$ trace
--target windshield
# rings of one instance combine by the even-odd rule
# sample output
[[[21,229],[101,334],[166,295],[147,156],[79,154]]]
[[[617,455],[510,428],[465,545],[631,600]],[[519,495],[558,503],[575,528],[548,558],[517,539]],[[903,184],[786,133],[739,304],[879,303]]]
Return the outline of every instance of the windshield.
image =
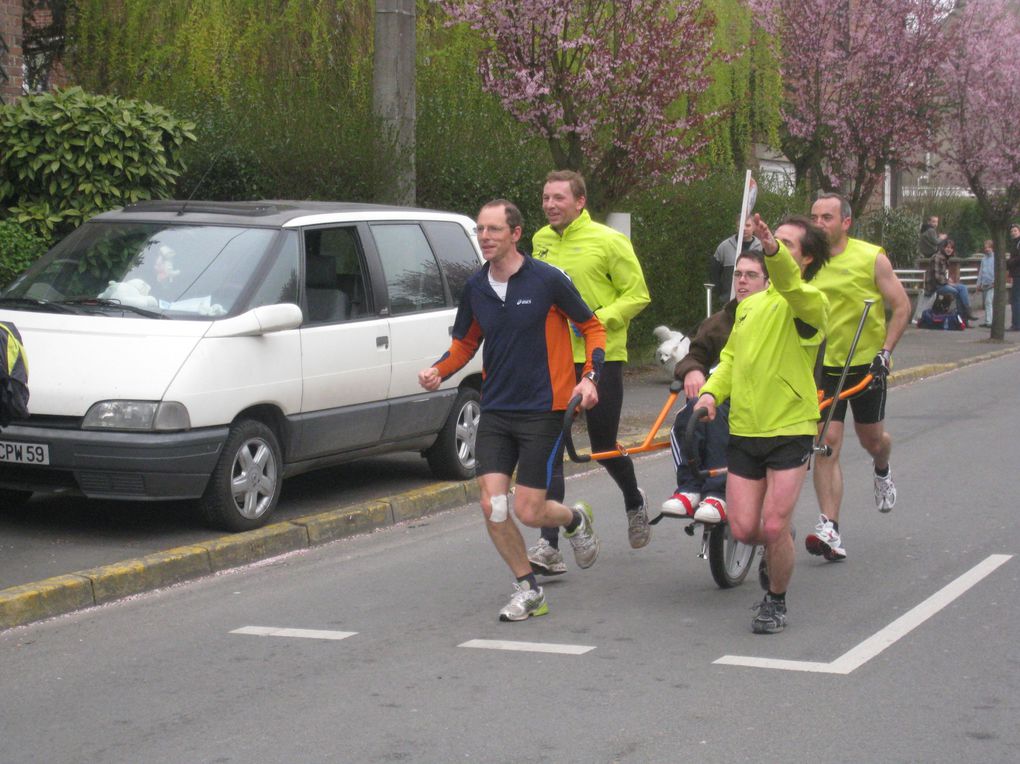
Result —
[[[125,223],[91,223],[81,227],[32,266],[0,295],[0,304],[43,310],[58,305],[84,311],[129,311],[134,315],[173,318],[209,318],[231,314],[244,296],[253,290],[247,288],[264,260],[278,231],[270,229],[129,222]]]

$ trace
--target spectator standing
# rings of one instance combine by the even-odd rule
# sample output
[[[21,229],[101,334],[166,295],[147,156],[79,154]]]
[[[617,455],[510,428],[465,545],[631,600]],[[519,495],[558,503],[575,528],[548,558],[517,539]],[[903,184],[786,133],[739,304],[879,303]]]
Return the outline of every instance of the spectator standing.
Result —
[[[1009,229],[1008,256],[1006,264],[1008,278],[1012,285],[1010,289],[1011,322],[1010,331],[1020,331],[1020,224],[1014,222]]]
[[[630,321],[648,305],[650,298],[641,267],[629,238],[620,232],[593,220],[586,208],[586,187],[582,175],[572,171],[552,171],[547,176],[543,191],[543,209],[549,223],[533,235],[533,253],[536,260],[555,266],[567,274],[605,328],[606,334],[605,360],[598,382],[598,404],[586,412],[585,420],[593,452],[614,450],[616,446],[623,399],[623,368],[627,361],[627,334]],[[651,533],[644,491],[639,488],[632,460],[628,455],[600,461],[622,492],[630,546],[638,549],[648,544]],[[534,570],[543,575],[562,574],[566,569],[558,548],[559,527],[543,528],[540,539],[527,551]],[[579,380],[585,361],[585,345],[575,332],[573,339],[575,371]]]
[[[991,325],[993,316],[995,260],[994,244],[993,240],[985,240],[983,245],[982,258],[977,275],[977,288],[981,293],[983,297],[984,319],[980,326],[987,327]]]
[[[710,262],[709,281],[714,285],[713,292],[716,304],[724,304],[730,299],[733,282],[734,265],[737,258],[737,243],[738,235],[734,234],[719,243]],[[743,239],[741,245],[742,252],[753,251],[762,252],[761,242],[753,235],[752,224],[752,219],[750,215],[744,223]],[[740,220],[738,215],[737,221],[739,226]]]
[[[946,236],[938,233],[939,217],[932,215],[922,224],[920,232],[918,248],[922,257],[929,258],[933,256],[937,250],[941,240]]]

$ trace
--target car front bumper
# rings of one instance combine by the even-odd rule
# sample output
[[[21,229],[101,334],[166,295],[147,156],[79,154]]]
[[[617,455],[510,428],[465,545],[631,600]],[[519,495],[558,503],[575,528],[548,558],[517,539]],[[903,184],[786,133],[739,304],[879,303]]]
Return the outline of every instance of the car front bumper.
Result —
[[[0,441],[27,444],[45,444],[49,451],[49,465],[39,465],[0,461],[0,486],[19,490],[76,492],[90,498],[141,500],[195,499],[203,494],[228,434],[227,426],[184,432],[162,433],[134,433],[54,429],[29,425],[13,425],[0,431]]]

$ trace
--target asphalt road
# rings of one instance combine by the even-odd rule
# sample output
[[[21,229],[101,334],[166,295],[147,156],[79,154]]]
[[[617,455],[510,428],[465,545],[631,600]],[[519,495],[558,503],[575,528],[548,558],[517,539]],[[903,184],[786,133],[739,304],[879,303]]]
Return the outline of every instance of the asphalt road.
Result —
[[[800,549],[789,597],[790,627],[780,636],[750,634],[751,606],[761,595],[752,579],[734,590],[718,590],[679,521],[662,523],[646,550],[629,549],[616,491],[600,469],[568,479],[568,498],[592,499],[604,548],[596,566],[548,582],[550,615],[519,624],[500,624],[495,616],[510,592],[510,577],[489,543],[475,507],[467,507],[135,598],[0,633],[0,760],[15,762],[452,762],[672,762],[679,761],[1014,762],[1020,749],[1020,547],[1013,480],[1020,408],[1015,359],[1006,357],[891,391],[888,410],[900,502],[888,516],[874,510],[868,459],[857,446],[845,449],[846,503],[841,527],[850,559],[827,564]],[[639,478],[651,498],[661,501],[672,489],[671,463],[665,452],[637,460]],[[592,648],[579,655],[464,647],[477,638]],[[344,640],[235,633],[250,626],[351,632]],[[818,517],[812,490],[805,488],[795,518],[801,540]],[[725,656],[749,656],[753,667],[719,662]],[[971,588],[945,593],[971,571]]]

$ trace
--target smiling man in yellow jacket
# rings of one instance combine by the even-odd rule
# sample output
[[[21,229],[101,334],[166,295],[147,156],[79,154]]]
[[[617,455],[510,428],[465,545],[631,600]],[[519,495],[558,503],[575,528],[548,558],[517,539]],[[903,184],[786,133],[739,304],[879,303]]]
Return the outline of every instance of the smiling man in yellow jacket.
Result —
[[[581,175],[572,171],[555,171],[548,174],[543,190],[543,208],[549,223],[533,236],[533,256],[565,271],[604,327],[607,333],[605,362],[597,384],[599,404],[585,413],[591,447],[594,452],[615,450],[623,397],[623,368],[627,361],[627,332],[630,321],[649,304],[650,298],[641,267],[628,236],[594,221],[586,209],[586,186]],[[632,549],[647,546],[651,531],[648,519],[645,493],[639,488],[631,458],[623,456],[600,461],[622,491],[628,520],[628,538]],[[527,551],[534,570],[542,575],[557,575],[566,570],[558,548],[558,528],[545,528],[538,542]],[[579,379],[583,368],[584,344],[575,331],[573,339],[575,367]]]
[[[765,291],[749,296],[738,305],[733,329],[721,354],[720,363],[701,390],[697,406],[707,408],[709,420],[715,417],[717,403],[730,399],[727,489],[727,514],[733,536],[742,543],[765,545],[767,592],[751,625],[754,633],[777,633],[786,627],[786,593],[794,565],[794,545],[790,530],[792,516],[807,470],[820,415],[813,370],[820,344],[824,337],[830,308],[826,296],[808,283],[829,260],[829,246],[824,232],[804,216],[787,217],[773,235],[758,214],[754,216],[755,234],[762,243],[771,283]]]

